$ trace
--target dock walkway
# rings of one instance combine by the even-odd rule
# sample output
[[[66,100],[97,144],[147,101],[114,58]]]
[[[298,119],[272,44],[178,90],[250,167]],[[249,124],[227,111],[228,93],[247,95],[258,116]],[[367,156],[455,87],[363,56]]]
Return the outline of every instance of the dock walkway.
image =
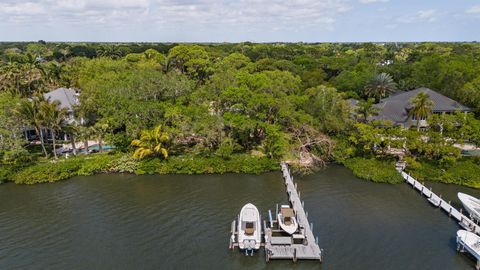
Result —
[[[472,220],[461,212],[454,208],[450,203],[446,201],[436,194],[430,189],[426,187],[418,181],[406,173],[402,171],[401,174],[405,181],[420,192],[420,194],[424,195],[428,200],[431,204],[442,209],[450,216],[454,218],[458,221],[461,226],[467,230],[480,235],[480,226],[478,225]]]
[[[318,239],[315,239],[313,232],[312,224],[309,223],[307,215],[304,209],[304,204],[301,202],[299,193],[294,183],[287,165],[285,163],[281,163],[282,171],[287,194],[290,203],[295,212],[297,221],[301,232],[300,236],[304,238],[302,243],[295,243],[293,240],[287,244],[286,238],[273,236],[275,229],[266,227],[266,221],[264,224],[265,230],[265,246],[266,260],[275,259],[291,259],[295,261],[298,259],[322,260],[322,251],[318,244]]]

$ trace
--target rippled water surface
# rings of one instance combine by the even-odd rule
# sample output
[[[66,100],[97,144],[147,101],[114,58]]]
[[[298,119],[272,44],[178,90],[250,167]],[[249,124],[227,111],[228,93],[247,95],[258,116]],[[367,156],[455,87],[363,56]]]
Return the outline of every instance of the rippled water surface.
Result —
[[[455,233],[458,228],[457,224],[441,211],[432,207],[406,184],[394,185],[376,184],[359,180],[343,167],[332,166],[322,172],[308,176],[295,178],[321,246],[325,251],[325,263],[309,262],[272,261],[265,264],[263,250],[252,257],[245,257],[241,253],[228,250],[229,231],[231,222],[245,203],[253,202],[266,218],[268,210],[287,199],[279,172],[260,175],[153,176],[103,175],[80,177],[58,183],[30,186],[0,185],[0,269],[293,269],[473,269],[475,261],[455,251]],[[452,185],[431,184],[433,188],[457,205],[456,192],[461,191],[480,197],[479,191]]]

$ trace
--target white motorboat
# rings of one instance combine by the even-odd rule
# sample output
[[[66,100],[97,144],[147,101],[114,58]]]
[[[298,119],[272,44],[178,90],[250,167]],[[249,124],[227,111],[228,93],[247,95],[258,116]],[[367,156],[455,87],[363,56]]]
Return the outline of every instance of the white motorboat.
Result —
[[[253,204],[249,203],[242,207],[239,217],[238,224],[238,245],[240,249],[245,250],[245,252],[252,252],[259,249],[261,244],[261,221],[259,212],[257,208]]]
[[[464,208],[465,208],[472,218],[478,221],[480,220],[480,200],[474,197],[467,194],[461,193],[460,192],[457,194],[459,199],[462,203]]]
[[[298,224],[296,219],[295,216],[294,210],[288,205],[282,205],[280,209],[280,212],[277,217],[278,218],[278,222],[280,226],[283,230],[289,234],[293,234],[297,231],[298,227]]]
[[[472,255],[478,259],[479,257],[480,259],[480,237],[474,233],[464,230],[458,230],[456,239],[457,245],[457,250],[462,250],[462,247],[469,251]]]

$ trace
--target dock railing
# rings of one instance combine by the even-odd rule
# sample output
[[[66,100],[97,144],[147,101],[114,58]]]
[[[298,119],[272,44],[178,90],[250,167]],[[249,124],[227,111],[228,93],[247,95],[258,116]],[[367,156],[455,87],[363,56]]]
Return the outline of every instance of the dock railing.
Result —
[[[401,170],[401,174],[405,181],[409,184],[415,189],[419,191],[421,195],[424,195],[430,203],[434,206],[442,209],[451,217],[455,218],[463,228],[479,235],[480,231],[480,226],[478,225],[469,217],[465,215],[460,211],[453,207],[450,202],[445,201],[441,196],[434,193],[431,188],[428,188],[405,172]]]
[[[266,260],[275,259],[291,259],[295,261],[303,259],[310,259],[322,261],[322,251],[318,244],[318,239],[313,234],[313,224],[309,223],[308,219],[308,215],[304,209],[304,202],[301,201],[300,197],[300,193],[297,189],[297,185],[293,183],[293,179],[286,163],[281,163],[284,182],[289,202],[294,211],[298,223],[305,241],[301,244],[292,243],[288,244],[284,243],[280,244],[285,237],[276,237],[272,235],[272,227],[265,229],[266,240],[265,244]],[[271,221],[270,224],[275,223],[275,221]],[[278,205],[276,210],[278,213]]]

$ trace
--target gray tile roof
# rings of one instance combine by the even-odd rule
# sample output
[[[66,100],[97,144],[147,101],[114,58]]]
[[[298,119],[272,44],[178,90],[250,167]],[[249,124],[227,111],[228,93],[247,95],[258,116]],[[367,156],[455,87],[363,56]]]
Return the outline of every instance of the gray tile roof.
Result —
[[[353,109],[354,108],[358,105],[359,101],[359,100],[351,98],[349,99],[347,99],[347,101],[350,105]]]
[[[54,101],[56,100],[60,102],[60,108],[65,108],[70,111],[72,111],[74,106],[78,104],[78,100],[77,95],[75,90],[70,88],[59,88],[57,89],[52,91],[45,94],[44,95],[45,98],[51,100],[49,101]]]
[[[427,88],[420,88],[406,92],[402,92],[383,99],[376,105],[380,110],[379,114],[371,119],[380,120],[389,120],[395,123],[405,123],[408,119],[408,111],[412,106],[410,100],[421,92],[425,92],[434,103],[432,111],[435,112],[440,112],[471,111],[471,109],[447,97]]]

